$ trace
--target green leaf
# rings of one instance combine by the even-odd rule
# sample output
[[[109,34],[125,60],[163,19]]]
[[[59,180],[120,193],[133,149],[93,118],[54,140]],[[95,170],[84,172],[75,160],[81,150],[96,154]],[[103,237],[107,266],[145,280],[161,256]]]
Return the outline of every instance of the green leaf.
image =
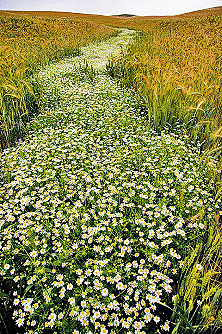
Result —
[[[33,287],[33,283],[32,285],[30,285],[26,288],[24,292],[24,297],[26,295],[29,290]]]
[[[171,334],[176,334],[179,327],[181,323],[181,322],[180,320],[174,328]]]
[[[222,290],[221,289],[217,291],[214,296],[211,303],[213,306],[215,304],[218,298],[218,296],[219,298],[222,293]]]
[[[177,309],[178,307],[179,311],[178,313],[175,309],[175,313],[177,313],[177,314],[181,320],[183,320],[188,327],[193,331],[194,331],[194,327],[191,325],[186,317],[179,312],[183,312],[184,313],[183,309],[178,305],[177,304]],[[158,303],[163,306],[164,306],[172,311],[174,310],[165,304],[160,302]]]

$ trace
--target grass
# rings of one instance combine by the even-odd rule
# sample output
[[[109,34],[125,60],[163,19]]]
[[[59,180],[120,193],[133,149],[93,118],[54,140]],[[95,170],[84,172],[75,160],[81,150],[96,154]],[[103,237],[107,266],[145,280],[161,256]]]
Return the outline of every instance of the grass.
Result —
[[[118,53],[117,46],[126,42],[130,32],[123,32],[120,36],[94,47],[84,47],[82,57],[64,60],[51,65],[39,73],[37,79],[42,89],[40,114],[30,123],[30,131],[23,142],[2,154],[0,215],[1,219],[1,245],[4,256],[0,258],[3,296],[20,333],[88,333],[124,333],[157,334],[160,330],[164,333],[173,330],[171,315],[166,306],[173,308],[181,271],[197,242],[206,241],[207,227],[213,218],[215,210],[219,211],[220,199],[214,201],[214,181],[208,174],[208,168],[202,169],[197,146],[188,145],[180,128],[177,134],[170,134],[163,130],[160,134],[151,128],[138,106],[138,98],[133,90],[121,88],[116,81],[105,75],[104,49]],[[202,211],[202,220],[190,223],[189,219]],[[198,274],[202,275],[201,259],[197,256]],[[90,70],[93,63],[95,71]]]
[[[211,334],[220,333],[222,325],[221,302],[221,190],[218,186],[221,181],[217,160],[210,158],[214,154],[219,160],[221,149],[221,60],[220,56],[221,42],[217,37],[221,24],[220,16],[205,17],[208,12],[204,11],[170,19],[132,18],[121,18],[86,15],[93,23],[63,17],[68,13],[50,13],[51,18],[38,18],[39,14],[49,17],[49,13],[36,13],[36,18],[24,18],[24,13],[17,13],[13,19],[9,13],[7,33],[9,37],[12,24],[12,35],[9,39],[14,48],[16,44],[12,37],[18,29],[19,36],[24,32],[24,41],[30,28],[37,48],[32,55],[37,61],[22,60],[13,67],[12,62],[18,59],[11,60],[10,82],[7,87],[9,94],[3,93],[3,99],[13,114],[13,109],[21,111],[18,118],[27,117],[27,111],[36,113],[35,84],[40,92],[38,100],[39,115],[30,121],[26,139],[1,154],[0,205],[1,246],[0,269],[1,317],[1,331],[25,333],[98,334],[134,333]],[[79,45],[91,40],[103,38],[115,32],[98,24],[98,22],[141,30],[138,39],[125,51],[130,33],[126,31],[98,45],[84,47],[77,58],[64,58],[67,49],[67,55],[79,53]],[[113,79],[107,76],[105,67],[110,50],[114,55],[107,68]],[[31,84],[27,78],[48,63]],[[17,133],[22,133],[23,123],[14,120]],[[23,55],[26,42],[15,49]],[[46,30],[51,31],[51,40],[44,39]],[[50,64],[62,56],[62,62]],[[63,33],[69,43],[64,44]],[[13,91],[12,77],[17,91]],[[220,8],[212,11],[220,14]],[[2,77],[8,80],[6,71]],[[44,47],[38,50],[41,41]],[[71,34],[76,25],[77,32]],[[82,40],[79,32],[84,32]],[[122,89],[116,79],[122,84]]]
[[[109,73],[115,77],[119,77],[122,84],[134,87],[143,98],[145,106],[148,110],[148,117],[156,129],[162,129],[169,125],[173,128],[178,121],[186,127],[190,140],[200,141],[206,147],[211,139],[211,134],[221,126],[221,101],[222,97],[221,86],[221,72],[222,60],[220,54],[222,48],[221,39],[217,38],[222,26],[221,17],[207,17],[207,18],[171,20],[155,20],[148,24],[143,26],[144,32],[130,47],[127,53],[109,65]]]
[[[168,19],[189,18],[193,18],[215,16],[222,16],[222,6],[210,8],[174,16],[141,16],[129,17],[127,18],[120,15],[113,16],[109,16],[89,14],[66,12],[40,11],[8,11],[0,10],[0,15],[8,16],[13,17],[30,17],[55,18],[79,18],[87,20],[96,23],[105,24],[109,26],[130,28],[140,30],[146,29],[152,20],[157,19],[161,20],[164,19]]]
[[[0,104],[1,108],[0,115],[0,139],[1,149],[8,147],[24,135],[25,125],[33,115],[37,113],[38,103],[35,94],[39,89],[32,78],[34,73],[51,61],[55,61],[64,57],[78,55],[80,51],[79,47],[91,42],[97,41],[117,33],[113,29],[94,23],[79,19],[67,19],[23,17],[14,17],[0,16],[0,43],[1,49],[0,53],[1,57],[0,70]]]
[[[142,32],[135,42],[129,46],[128,52],[110,61],[107,67],[108,73],[119,80],[122,85],[134,88],[141,97],[143,110],[146,110],[149,123],[158,131],[166,129],[177,133],[179,124],[184,130],[190,143],[198,143],[201,149],[202,157],[202,162],[213,157],[218,160],[218,170],[221,170],[221,106],[222,95],[221,88],[221,67],[222,63],[221,54],[222,45],[219,37],[222,25],[221,16],[201,17],[203,16],[193,18],[190,14],[181,19],[144,20],[140,26]],[[190,253],[187,258],[188,264],[184,268],[184,274],[179,279],[172,319],[174,326],[171,333],[216,333],[221,325],[221,306],[222,302],[221,273],[221,217],[215,215],[208,227],[208,235],[204,242],[198,239],[191,255]],[[221,198],[221,174],[216,173],[213,177],[215,181],[216,193],[215,198]],[[201,263],[202,270],[201,274],[196,267],[197,263]],[[199,220],[199,215],[193,218]]]

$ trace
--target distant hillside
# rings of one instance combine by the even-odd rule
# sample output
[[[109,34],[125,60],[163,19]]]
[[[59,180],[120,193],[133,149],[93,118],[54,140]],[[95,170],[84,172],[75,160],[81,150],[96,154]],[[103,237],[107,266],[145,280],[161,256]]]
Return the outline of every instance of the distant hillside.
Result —
[[[115,18],[117,21],[126,20],[137,20],[141,18],[150,19],[156,19],[179,18],[184,18],[205,16],[216,15],[222,16],[222,6],[217,6],[219,7],[215,7],[191,12],[172,16],[137,16],[133,14],[123,14],[110,16],[90,14],[74,13],[70,12],[36,11],[18,11],[4,10],[0,10],[0,15],[13,16],[17,15],[18,16],[36,16],[40,17],[59,18],[76,18],[76,17],[84,19],[103,23],[108,24],[110,20],[111,24]]]
[[[111,27],[126,28],[131,29],[142,30],[146,31],[151,25],[156,24],[155,21],[181,19],[198,18],[210,16],[222,16],[222,6],[216,7],[173,16],[135,16],[132,14],[122,14],[115,16],[110,16],[90,14],[74,13],[69,12],[35,11],[18,11],[0,10],[0,16],[27,17],[51,18],[55,18],[64,20],[75,19],[86,20],[94,23],[101,24]]]
[[[114,17],[127,17],[125,18],[134,17],[137,15],[131,14],[120,14],[118,15],[111,15]]]
[[[178,17],[188,17],[188,18],[193,16],[197,17],[204,16],[217,15],[222,16],[222,6],[217,6],[219,7],[216,7],[200,10],[195,11],[182,14],[175,16]]]

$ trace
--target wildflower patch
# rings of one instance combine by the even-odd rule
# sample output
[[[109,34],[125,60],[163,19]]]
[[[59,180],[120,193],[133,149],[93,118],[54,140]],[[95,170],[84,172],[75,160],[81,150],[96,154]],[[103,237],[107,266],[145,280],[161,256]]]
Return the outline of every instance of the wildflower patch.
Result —
[[[31,129],[25,140],[16,147],[5,151],[2,155],[0,199],[0,271],[2,287],[10,285],[13,308],[13,318],[22,333],[141,333],[166,332],[170,330],[170,319],[160,303],[172,304],[178,272],[193,240],[205,232],[205,226],[201,220],[187,220],[201,211],[207,220],[211,218],[213,209],[217,205],[212,198],[214,186],[201,169],[197,148],[186,144],[181,135],[170,134],[163,130],[160,135],[146,125],[146,121],[138,109],[137,98],[134,92],[120,87],[117,82],[101,72],[91,76],[79,59],[70,59],[50,66],[40,73],[38,79],[43,88],[41,114],[32,122]],[[126,43],[127,32],[112,39],[109,51],[115,51],[119,43]],[[104,43],[94,47],[98,57],[92,60],[95,65],[103,56]],[[90,63],[92,55],[85,47],[83,59]]]

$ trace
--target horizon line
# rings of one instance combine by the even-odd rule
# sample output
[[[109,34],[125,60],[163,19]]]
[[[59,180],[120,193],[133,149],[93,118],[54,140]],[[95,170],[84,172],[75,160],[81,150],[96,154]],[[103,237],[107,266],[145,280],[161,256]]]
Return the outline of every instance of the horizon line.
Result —
[[[155,15],[147,15],[129,14],[125,13],[119,14],[103,14],[93,13],[75,12],[68,11],[52,10],[32,10],[14,9],[0,9],[0,12],[4,12],[2,11],[9,12],[43,12],[54,13],[52,12],[59,13],[66,13],[75,14],[92,15],[105,16],[110,17],[108,16],[113,16],[130,15],[140,17],[159,17],[172,16],[176,16],[191,13],[200,11],[205,10],[209,10],[217,8],[221,8],[222,10],[222,6],[213,6],[215,7],[200,8],[202,9],[193,10],[189,12],[184,12],[176,14]]]

